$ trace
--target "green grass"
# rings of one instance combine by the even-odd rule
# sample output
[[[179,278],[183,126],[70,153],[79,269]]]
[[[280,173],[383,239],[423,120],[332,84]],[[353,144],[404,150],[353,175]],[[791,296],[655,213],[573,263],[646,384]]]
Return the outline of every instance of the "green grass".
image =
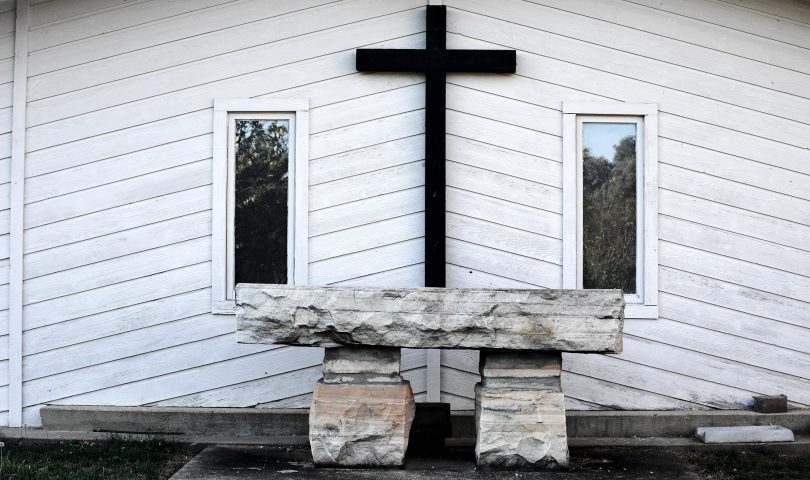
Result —
[[[115,438],[107,441],[85,442],[67,442],[36,444],[20,444],[15,441],[5,441],[0,460],[0,480],[159,480],[168,478],[186,462],[193,454],[190,447],[158,440],[130,441]]]
[[[733,450],[735,451],[723,451],[692,453],[685,454],[685,459],[691,467],[705,476],[709,480],[740,480],[744,479],[779,480],[810,479],[810,455],[792,455],[775,453],[770,451]]]

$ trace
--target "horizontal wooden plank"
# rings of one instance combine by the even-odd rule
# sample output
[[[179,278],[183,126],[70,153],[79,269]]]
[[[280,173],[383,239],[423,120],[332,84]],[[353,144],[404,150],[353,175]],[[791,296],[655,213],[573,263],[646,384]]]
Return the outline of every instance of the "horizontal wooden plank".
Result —
[[[121,130],[117,130],[110,125],[105,127],[113,132],[104,135],[91,137],[37,151],[28,151],[26,158],[26,175],[31,177],[128,154],[177,141],[211,133],[213,117],[212,109],[206,110]],[[123,128],[128,125],[119,125]]]
[[[94,263],[112,259],[205,236],[211,234],[211,211],[204,211],[123,231],[25,255],[24,260],[24,278],[29,279]]]
[[[472,217],[450,213],[446,213],[446,233],[448,237],[531,258],[558,265],[562,265],[562,242],[555,239],[477,219]]]
[[[203,135],[173,142],[98,161],[32,177],[26,178],[25,203],[30,203],[73,192],[135,177],[211,158],[212,146],[212,135]]]
[[[88,16],[97,11],[127,4],[136,3],[140,3],[145,0],[88,0],[65,2],[52,2],[48,0],[31,0],[30,11],[30,26],[35,27],[48,23],[53,23],[65,20],[74,17]]]
[[[538,155],[531,155],[488,144],[478,141],[449,134],[446,139],[446,158],[455,162],[487,170],[498,172],[523,179],[551,186],[558,187],[562,185],[562,166],[560,162],[542,158],[542,151],[538,151]]]
[[[684,89],[692,93],[743,107],[765,104],[755,98],[755,92],[774,101],[770,108],[755,108],[763,112],[774,112],[775,105],[788,104],[791,97],[800,102],[808,100],[807,74],[770,65],[676,40],[566,12],[526,2],[515,2],[505,8],[478,0],[452,3],[454,15],[448,15],[448,30],[457,34],[549,57],[572,64],[586,65],[592,69],[594,78],[599,70],[638,81],[641,92],[652,90],[654,85],[662,85],[672,89],[670,102],[677,101]],[[799,112],[794,106],[779,116],[805,121],[808,114]],[[746,113],[739,109],[742,116],[750,116]],[[745,72],[744,78],[738,78],[741,72]],[[694,103],[705,104],[695,98]]]
[[[342,282],[354,278],[413,265],[424,261],[424,241],[421,237],[414,239],[375,248],[338,257],[310,263],[309,268],[309,280],[311,284],[320,285]]]
[[[562,268],[558,265],[518,255],[455,239],[447,238],[446,243],[447,262],[458,266],[496,275],[540,287],[553,288],[560,288],[562,277]]]
[[[26,323],[26,329],[23,333],[24,348],[27,356],[47,351],[60,351],[61,348],[127,332],[157,326],[163,323],[205,314],[210,312],[211,300],[210,288],[201,289],[185,292],[175,286],[172,291],[167,291],[168,296],[97,314],[50,324],[43,324],[32,321]]]
[[[401,113],[423,109],[425,104],[425,91],[424,82],[413,85],[358,97],[312,109],[310,116],[310,133],[315,134]]]
[[[207,235],[202,237],[152,249],[137,253],[74,268],[24,281],[23,305],[27,305],[81,292],[88,292],[95,289],[122,282],[142,278],[211,260],[211,237]]]
[[[40,201],[26,206],[25,228],[32,228],[81,216],[150,199],[164,197],[168,195],[210,185],[211,181],[212,160],[204,160],[151,173]]]
[[[310,147],[310,158],[315,159],[369,146],[424,133],[424,110],[412,111],[324,132],[312,136]]]
[[[782,270],[810,278],[810,252],[796,249],[711,227],[663,215],[659,219],[659,239],[745,261]]]
[[[424,134],[398,139],[312,160],[309,164],[310,182],[310,187],[323,183],[350,177],[405,164],[424,157]]]
[[[150,406],[202,407],[206,406],[217,407],[225,405],[233,407],[253,407],[269,402],[277,402],[294,397],[305,395],[311,392],[316,382],[321,378],[322,374],[319,362],[316,358],[318,354],[317,349],[302,349],[310,351],[295,352],[295,355],[282,349],[279,353],[286,352],[286,357],[280,360],[287,362],[291,360],[296,361],[297,366],[308,365],[317,361],[318,364],[271,376],[264,375],[266,368],[259,371],[253,369],[249,370],[259,377],[254,379],[224,386],[219,386],[218,378],[212,374],[210,382],[215,388],[148,404]],[[247,376],[241,373],[237,378],[241,379]]]
[[[659,139],[661,161],[668,164],[756,187],[777,192],[810,201],[810,178],[805,174],[731,155],[718,151],[664,138]]]
[[[810,277],[799,275],[744,261],[665,241],[661,241],[659,245],[659,263],[672,268],[731,283],[805,302],[810,302]]]
[[[410,163],[371,172],[317,185],[311,186],[309,190],[309,209],[314,210],[319,210],[343,204],[371,198],[397,191],[410,189],[424,185],[424,161],[416,159]]]
[[[349,254],[407,240],[424,237],[424,213],[420,212],[377,222],[357,227],[310,238],[309,245],[309,261],[313,262]]]
[[[446,264],[446,282],[448,288],[533,288],[534,286],[528,283],[501,277],[494,274],[478,271],[473,269],[452,264]]]
[[[558,108],[547,108],[523,101],[466,87],[449,82],[446,89],[446,105],[448,109],[489,119],[495,122],[510,124],[560,137],[562,132]]]
[[[665,164],[660,164],[659,169],[659,187],[669,190],[760,213],[805,225],[810,225],[810,200],[805,200],[775,192],[738,183],[686,169]],[[810,186],[810,177],[806,178]]]
[[[810,227],[778,219],[767,215],[749,211],[668,190],[660,189],[659,194],[659,213],[689,221],[749,236],[799,249],[807,249],[806,239],[810,237]]]
[[[211,195],[211,186],[204,186],[138,202],[26,230],[24,236],[25,253],[35,252],[114,233],[210,209]]]
[[[112,45],[120,45],[123,36],[132,43],[129,49],[137,49],[156,44],[172,41],[190,34],[202,33],[209,29],[216,28],[211,18],[220,18],[226,26],[228,20],[251,7],[251,2],[243,2],[242,8],[233,8],[232,2],[225,0],[181,0],[166,4],[150,1],[125,2],[119,6],[107,7],[83,14],[76,15],[82,7],[74,5],[69,9],[60,10],[60,17],[55,17],[55,8],[49,12],[50,24],[43,25],[39,24],[45,17],[42,7],[32,9],[32,32],[29,49],[33,52],[47,48],[58,51],[64,55],[68,49],[56,49],[52,47],[70,42],[75,50],[87,49],[88,45],[99,45],[90,41],[89,37],[101,37]],[[291,9],[290,2],[280,2],[276,11],[263,13],[283,13]],[[171,35],[160,30],[166,30],[165,25],[169,21],[176,23],[178,31]],[[315,2],[309,2],[301,2],[303,9]],[[196,23],[197,30],[189,30],[190,23]],[[251,13],[257,13],[254,5]],[[217,8],[211,8],[221,4],[225,4]],[[157,27],[161,24],[165,26],[161,29]]]
[[[309,230],[310,236],[316,236],[396,217],[424,211],[424,187],[417,187],[393,192],[370,198],[314,211],[310,210],[309,217]]]
[[[561,161],[562,142],[560,138],[554,135],[495,121],[490,119],[448,109],[446,113],[446,130],[448,134],[470,139],[532,155],[536,155],[550,160]]]
[[[663,292],[659,296],[659,309],[661,317],[703,328],[709,329],[763,343],[790,349],[805,353],[810,355],[810,329],[754,315],[750,313],[729,308],[719,306],[704,302]]]
[[[229,322],[215,322],[203,315],[174,321],[169,321],[142,329],[105,337],[36,354],[27,354],[23,360],[23,382],[106,363],[115,362],[121,359],[223,335],[233,331],[233,325]]]
[[[810,328],[810,310],[805,302],[800,301],[758,290],[662,266],[659,270],[659,287],[661,291],[715,305],[741,311],[806,328]]]
[[[553,238],[562,238],[562,220],[561,215],[536,208],[520,205],[507,201],[452,187],[447,187],[446,192],[446,209],[448,213],[455,213],[522,230]]]
[[[562,213],[562,192],[560,188],[552,187],[491,171],[469,166],[464,164],[448,161],[446,167],[446,181],[448,186],[481,194],[530,207],[539,208],[554,213]]]
[[[70,117],[188,88],[245,75],[296,62],[346,50],[357,46],[410,35],[420,31],[418,17],[423,16],[422,12],[413,10],[373,19],[373,12],[365,12],[366,17],[351,24],[314,32],[309,26],[301,32],[300,24],[292,26],[299,32],[298,36],[263,45],[180,65],[154,72],[72,92],[30,103],[28,125],[42,124],[37,118],[42,112],[49,121]],[[345,62],[342,70],[348,74],[354,71],[353,65]],[[32,144],[31,149],[42,148],[37,144]],[[42,108],[52,108],[49,115]],[[265,81],[273,81],[266,77]]]
[[[595,404],[607,409],[628,410],[694,410],[709,409],[709,407],[695,403],[684,401],[665,395],[651,392],[596,378],[569,372],[564,370],[561,378],[564,394],[569,397]],[[564,354],[564,365],[568,357],[577,354]]]
[[[639,5],[613,0],[602,0],[586,4],[571,3],[560,0],[530,0],[531,2],[635,29],[641,30],[675,40],[687,38],[690,43],[714,50],[789,69],[810,73],[810,67],[807,63],[807,51],[803,48],[764,38],[721,26],[712,25],[705,22]],[[728,9],[727,15],[735,15],[736,9],[732,7]]]
[[[188,383],[180,383],[177,378],[169,378],[169,374],[186,370],[184,378],[189,378],[191,370],[199,381],[203,381],[202,366],[219,363],[224,368],[229,368],[225,360],[257,353],[268,348],[236,344],[232,333],[216,337],[127,358],[108,364],[102,364],[25,382],[23,388],[24,403],[28,406],[70,398],[72,403],[103,405],[112,403],[105,400],[106,390],[140,381],[140,393],[130,393],[134,388],[116,392],[116,397],[113,404],[124,405],[139,405],[178,395],[174,392],[190,393]],[[213,316],[211,321],[218,322],[222,319]],[[261,367],[267,369],[268,364]]]
[[[424,263],[418,263],[416,264],[358,277],[343,281],[333,283],[333,285],[353,286],[392,287],[417,287],[424,286],[425,270]]]
[[[25,329],[35,328],[110,311],[178,294],[211,287],[211,272],[210,261],[150,276],[99,288],[92,291],[72,295],[30,305],[24,307]]]
[[[698,403],[711,408],[730,409],[748,409],[753,403],[752,392],[707,381],[623,360],[621,355],[570,355],[564,361],[564,368],[571,372],[671,397],[681,401]],[[567,386],[563,378],[563,389]],[[583,398],[576,394],[576,398]]]
[[[718,25],[737,30],[761,37],[773,39],[785,43],[799,46],[810,49],[810,41],[806,34],[806,26],[786,19],[770,15],[762,15],[755,11],[730,7],[729,3],[713,0],[706,2],[699,0],[685,0],[675,3],[661,3],[655,0],[633,0],[633,3],[637,3],[661,10],[670,12],[690,18],[694,18],[706,23]],[[788,3],[779,2],[785,7]]]
[[[648,343],[638,344],[635,349],[639,353],[632,353],[624,359],[635,362],[636,356],[645,358],[646,364],[727,385],[735,385],[763,394],[779,391],[768,387],[767,376],[773,377],[771,381],[779,381],[780,373],[795,377],[782,380],[782,385],[793,385],[787,393],[791,399],[804,404],[810,403],[810,393],[806,390],[807,381],[810,376],[810,355],[751,340],[661,318],[652,328],[650,322],[628,321],[625,327],[627,334],[714,357],[734,361],[740,364],[734,369],[726,362],[721,366],[712,358],[705,358],[697,363],[688,362],[689,358],[697,358],[688,352],[674,351],[663,346],[651,348]],[[756,371],[748,366],[765,369],[769,371]],[[627,350],[631,350],[632,341],[628,341]],[[743,381],[736,377],[747,377]],[[796,390],[804,390],[803,394]],[[802,398],[794,398],[798,394]]]

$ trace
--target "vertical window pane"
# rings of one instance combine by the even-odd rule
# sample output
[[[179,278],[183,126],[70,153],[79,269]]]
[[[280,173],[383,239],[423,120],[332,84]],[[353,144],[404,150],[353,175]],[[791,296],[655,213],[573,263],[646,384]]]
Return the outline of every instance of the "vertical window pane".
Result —
[[[268,283],[287,284],[288,163],[289,120],[264,120],[236,119],[235,124],[235,212],[234,220],[235,274],[236,283]]]
[[[627,294],[636,293],[636,259],[637,255],[636,238],[636,123],[589,123],[582,124],[583,159],[583,287],[592,289],[603,288],[620,288]]]

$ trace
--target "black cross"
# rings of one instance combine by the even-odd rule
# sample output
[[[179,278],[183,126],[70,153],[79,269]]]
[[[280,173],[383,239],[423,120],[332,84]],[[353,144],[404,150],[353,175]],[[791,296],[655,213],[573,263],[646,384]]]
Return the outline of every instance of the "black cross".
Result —
[[[445,287],[445,188],[446,182],[445,151],[445,110],[446,106],[445,85],[447,72],[473,72],[514,73],[516,68],[516,52],[512,50],[447,50],[445,37],[446,11],[444,6],[427,6],[426,49],[357,49],[356,66],[358,71],[426,72],[425,137],[425,287]]]

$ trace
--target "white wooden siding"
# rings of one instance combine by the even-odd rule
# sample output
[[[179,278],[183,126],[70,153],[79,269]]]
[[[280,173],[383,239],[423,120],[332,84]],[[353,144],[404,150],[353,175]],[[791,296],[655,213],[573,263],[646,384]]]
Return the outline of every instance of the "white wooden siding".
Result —
[[[30,12],[24,250],[23,421],[39,426],[39,406],[48,403],[72,404],[305,407],[322,358],[320,349],[236,345],[233,317],[210,315],[212,98],[285,97],[310,99],[309,283],[420,286],[424,276],[424,77],[414,74],[356,73],[353,50],[360,47],[423,48],[425,0],[299,0],[268,3],[262,0],[32,0]],[[446,0],[450,48],[512,48],[518,50],[517,74],[449,74],[447,86],[447,273],[449,286],[560,287],[562,271],[562,101],[618,101],[659,104],[660,145],[660,320],[627,320],[624,354],[605,356],[565,355],[563,381],[568,409],[696,409],[745,407],[754,393],[786,393],[795,408],[810,404],[810,8],[790,1],[687,0],[663,3],[651,0]],[[0,424],[7,423],[9,169],[14,13],[0,8]],[[472,409],[472,385],[478,380],[476,352],[444,351],[441,355],[441,398],[457,409]],[[402,367],[419,400],[427,397],[427,353],[405,350]]]
[[[10,1],[0,1],[0,424],[8,425],[9,395],[9,294],[10,272],[10,213],[11,149],[10,136],[12,120],[11,99],[14,78],[15,4]]]

